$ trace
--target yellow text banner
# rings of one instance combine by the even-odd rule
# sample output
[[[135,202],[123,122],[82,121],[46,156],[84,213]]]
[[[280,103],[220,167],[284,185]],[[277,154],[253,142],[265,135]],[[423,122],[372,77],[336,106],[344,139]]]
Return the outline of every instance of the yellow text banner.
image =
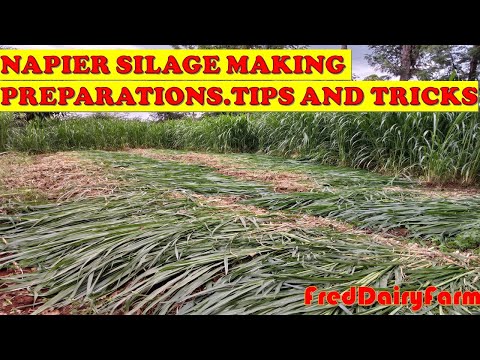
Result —
[[[351,50],[176,50],[11,50],[0,50],[0,81],[50,80],[93,81],[113,81],[146,80],[163,81],[176,80],[189,81],[220,80],[275,80],[279,81],[292,80],[352,80],[352,59]]]
[[[271,111],[292,112],[478,112],[478,82],[453,82],[445,81],[431,82],[411,81],[407,82],[393,81],[364,82],[360,81],[330,82],[306,82],[302,81],[280,82],[242,81],[220,82],[216,81],[190,82],[99,82],[36,81],[32,82],[0,82],[0,111],[31,112],[35,111],[48,112],[232,112],[267,112]]]

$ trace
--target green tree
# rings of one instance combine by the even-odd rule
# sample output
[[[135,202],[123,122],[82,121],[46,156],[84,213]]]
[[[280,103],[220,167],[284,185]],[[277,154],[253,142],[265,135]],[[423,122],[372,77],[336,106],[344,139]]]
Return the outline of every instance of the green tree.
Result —
[[[468,80],[475,80],[479,79],[480,74],[478,70],[478,66],[480,61],[480,45],[473,45],[473,46],[469,51],[470,59],[469,63]]]
[[[470,60],[469,51],[469,47],[462,45],[430,45],[424,47],[424,55],[425,61],[422,68],[417,72],[417,78],[421,80],[447,80],[451,79],[460,80],[466,80],[468,76],[468,64]]]
[[[381,71],[396,77],[400,77],[400,80],[409,80],[418,74],[419,66],[424,59],[424,46],[420,45],[368,45],[371,53],[365,56],[366,60],[368,61],[369,65],[373,66],[376,70]]]
[[[363,79],[365,81],[384,81],[389,80],[389,77],[385,75],[380,76],[376,74],[373,74],[368,76]]]
[[[413,78],[421,80],[447,80],[451,79],[462,80],[476,80],[478,77],[478,65],[480,58],[480,50],[478,45],[470,46],[472,45],[373,45],[369,46],[371,53],[365,56],[368,63],[376,69],[394,77],[398,77],[402,80],[409,80]]]

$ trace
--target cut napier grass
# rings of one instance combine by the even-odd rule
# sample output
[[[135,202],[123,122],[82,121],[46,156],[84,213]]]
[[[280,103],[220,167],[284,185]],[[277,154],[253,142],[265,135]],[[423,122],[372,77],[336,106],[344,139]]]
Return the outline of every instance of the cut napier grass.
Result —
[[[325,290],[345,290],[351,286],[368,286],[391,290],[396,283],[404,290],[423,290],[431,284],[448,291],[480,290],[477,257],[463,258],[458,255],[440,255],[436,252],[378,240],[375,236],[363,236],[295,223],[295,217],[290,219],[269,213],[246,214],[254,208],[232,209],[226,212],[224,208],[201,203],[218,196],[257,199],[275,195],[271,186],[242,181],[219,174],[206,167],[156,160],[125,153],[92,152],[84,154],[115,172],[122,181],[121,191],[115,195],[30,207],[14,215],[0,217],[0,233],[5,241],[0,246],[1,268],[17,264],[23,268],[36,268],[35,272],[8,276],[0,280],[0,293],[26,289],[37,297],[36,312],[68,306],[82,307],[87,313],[216,314],[398,314],[412,313],[409,307],[388,307],[376,305],[369,308],[357,307],[303,306],[303,293],[306,287],[313,285]],[[446,308],[435,305],[419,313],[469,314],[479,312],[477,307],[458,306]],[[291,196],[300,194],[275,194]]]
[[[4,291],[26,289],[46,300],[36,311],[76,304],[88,308],[91,313],[212,314],[395,314],[412,313],[409,307],[381,306],[364,307],[304,306],[303,293],[307,286],[314,285],[325,290],[343,291],[352,286],[370,286],[380,289],[390,289],[399,284],[403,290],[423,290],[431,284],[447,291],[478,290],[480,271],[476,267],[448,264],[393,246],[381,244],[369,238],[339,233],[324,229],[286,229],[282,231],[262,223],[276,219],[233,216],[195,203],[187,199],[152,199],[151,194],[132,194],[106,199],[92,199],[66,203],[60,206],[48,205],[33,208],[31,212],[0,220],[0,228],[7,241],[2,250],[4,266],[16,262],[25,267],[35,267],[37,272],[12,276],[1,281],[13,283]],[[478,312],[478,307],[459,306],[446,308],[436,305],[422,309],[421,313],[469,314]]]
[[[467,199],[459,199],[451,200],[440,197],[428,198],[429,194],[422,192],[422,188],[415,188],[413,182],[372,174],[365,171],[349,169],[339,169],[323,166],[309,166],[302,162],[291,160],[281,165],[282,172],[287,172],[290,167],[302,178],[301,170],[308,172],[303,178],[313,179],[318,185],[304,193],[300,192],[283,194],[275,193],[275,188],[249,192],[243,202],[247,204],[274,211],[290,211],[342,220],[353,224],[362,229],[369,229],[381,232],[387,232],[418,241],[424,239],[440,244],[446,249],[476,249],[480,244],[480,196],[471,196]],[[148,152],[142,151],[141,154],[163,160],[158,162],[159,166],[166,166],[173,161],[180,161],[182,167],[193,166],[183,164],[187,161],[192,164],[196,159],[204,165],[211,165],[212,170],[217,169],[230,161],[237,163],[239,168],[248,167],[248,162],[253,170],[250,174],[257,174],[261,168],[272,170],[279,159],[250,155],[215,156],[211,155],[205,157],[167,152]],[[118,159],[126,155],[108,155],[103,158]],[[225,194],[224,189],[219,189],[221,194]],[[392,189],[386,185],[396,185]],[[186,189],[196,191],[191,186]]]
[[[352,187],[382,190],[388,193],[401,193],[410,194],[416,198],[454,198],[462,199],[480,195],[479,190],[471,187],[464,188],[457,186],[444,186],[429,184],[407,179],[380,175],[364,170],[327,166],[310,161],[302,161],[257,154],[227,154],[199,153],[173,150],[133,149],[128,152],[135,154],[163,161],[173,161],[186,164],[207,166],[223,174],[244,180],[253,180],[273,184],[275,192],[290,193],[290,192],[343,191]]]
[[[245,200],[245,203],[275,211],[287,211],[303,213],[316,216],[323,216],[341,220],[355,225],[362,229],[371,229],[376,231],[387,232],[420,241],[424,239],[442,244],[445,249],[476,249],[480,244],[480,198],[475,198],[452,201],[438,198],[429,200],[416,199],[400,194],[396,196],[382,192],[374,192],[367,194],[363,191],[351,191],[340,196],[336,194],[322,193],[273,194],[259,198]]]
[[[203,194],[251,197],[274,193],[269,185],[258,182],[237,180],[231,177],[217,173],[213,170],[204,166],[190,165],[168,161],[161,161],[133,154],[117,152],[100,152],[89,152],[85,154],[88,158],[92,159],[98,163],[116,170],[121,170],[116,172],[117,178],[123,179],[130,184],[129,187],[136,190],[140,189],[148,191],[185,190],[192,191],[196,193]]]
[[[140,155],[163,161],[174,161],[187,164],[202,165],[214,169],[220,174],[237,178],[248,181],[260,181],[271,184],[275,192],[306,192],[315,188],[316,184],[311,179],[304,175],[298,173],[274,171],[265,169],[259,170],[248,166],[247,161],[234,161],[225,156],[222,157],[208,154],[194,153],[173,153],[167,154],[153,151],[136,149],[129,152]]]
[[[180,199],[188,198],[201,206],[208,206],[216,210],[229,213],[229,212],[243,216],[251,216],[266,218],[265,222],[261,223],[266,227],[271,226],[274,230],[307,229],[322,228],[331,229],[346,234],[360,236],[366,236],[382,244],[392,245],[396,247],[402,247],[402,249],[431,258],[442,259],[447,263],[460,264],[467,264],[473,259],[478,262],[478,258],[470,253],[460,253],[457,251],[447,256],[442,252],[437,250],[433,247],[428,248],[420,246],[416,243],[403,241],[399,236],[405,236],[405,234],[384,234],[385,236],[356,228],[352,224],[337,220],[322,217],[303,214],[299,212],[294,212],[270,211],[240,202],[241,198],[233,196],[207,196],[186,192],[178,192],[174,191],[165,194],[167,198]],[[452,255],[458,261],[453,261],[451,257]]]
[[[168,150],[136,149],[129,152],[163,161],[174,161],[189,164],[206,166],[212,168],[225,175],[250,181],[255,180],[273,184],[275,192],[303,192],[323,190],[332,190],[344,187],[360,186],[369,188],[399,185],[404,187],[416,185],[412,181],[379,175],[366,171],[320,165],[310,161],[290,160],[274,156],[241,154],[210,154]]]

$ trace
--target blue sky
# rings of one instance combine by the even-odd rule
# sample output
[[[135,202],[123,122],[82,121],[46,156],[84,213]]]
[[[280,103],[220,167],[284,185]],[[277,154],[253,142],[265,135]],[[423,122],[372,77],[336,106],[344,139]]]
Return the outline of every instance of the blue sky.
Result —
[[[172,47],[169,45],[12,45],[12,47],[20,49],[167,49]],[[353,67],[353,73],[357,75],[361,79],[376,72],[370,67],[364,58],[364,57],[368,52],[368,45],[352,45],[348,47],[352,49]],[[341,45],[311,45],[312,48],[321,49],[338,49]]]

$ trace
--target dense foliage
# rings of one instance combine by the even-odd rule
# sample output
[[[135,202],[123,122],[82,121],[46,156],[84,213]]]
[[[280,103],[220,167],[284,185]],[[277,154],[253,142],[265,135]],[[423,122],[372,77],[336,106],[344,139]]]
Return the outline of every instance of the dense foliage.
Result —
[[[65,150],[97,149],[114,150],[126,148],[159,148],[201,150],[217,152],[259,152],[288,157],[311,159],[327,164],[361,168],[400,175],[419,176],[428,181],[441,183],[456,182],[469,184],[477,182],[480,166],[480,140],[479,117],[477,113],[443,113],[439,114],[415,113],[264,113],[240,115],[223,115],[200,120],[190,119],[152,123],[137,121],[125,121],[108,117],[98,118],[81,118],[65,120],[33,121],[19,126],[7,115],[0,116],[0,151],[11,150],[42,152]]]

